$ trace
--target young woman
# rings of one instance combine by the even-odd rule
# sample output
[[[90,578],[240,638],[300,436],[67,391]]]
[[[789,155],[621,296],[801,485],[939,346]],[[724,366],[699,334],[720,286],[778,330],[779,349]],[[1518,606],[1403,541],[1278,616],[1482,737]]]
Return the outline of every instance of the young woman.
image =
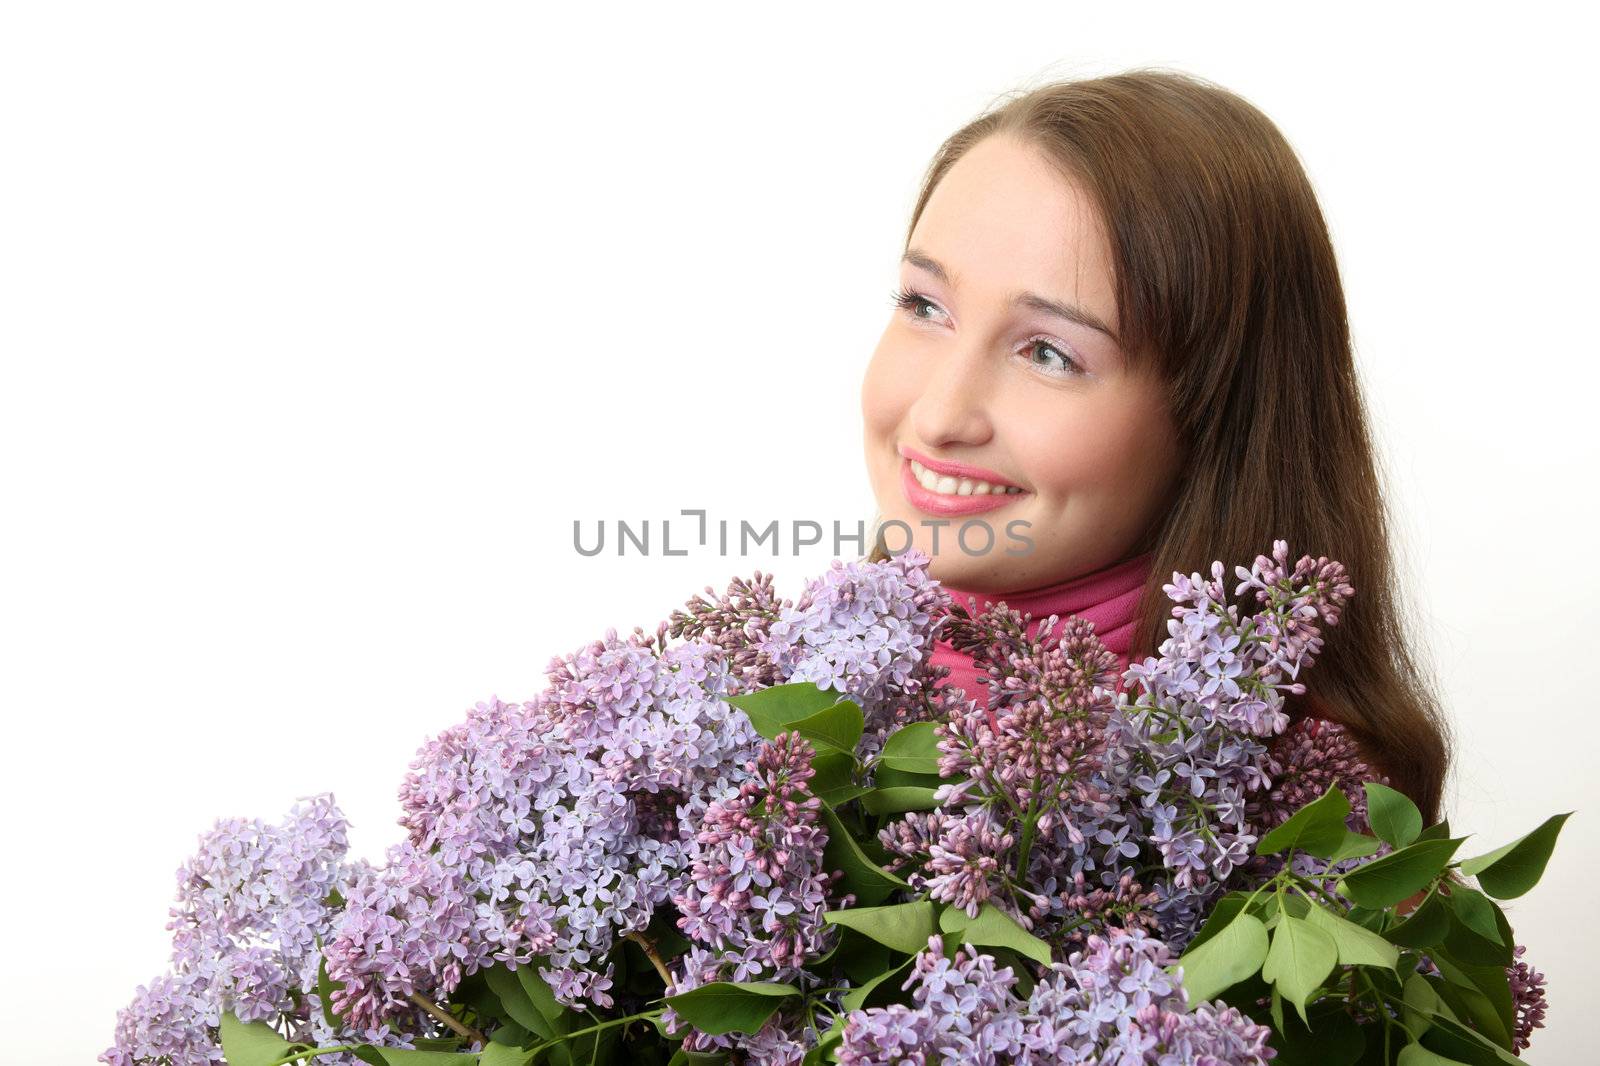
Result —
[[[931,571],[964,603],[1003,600],[1020,611],[1087,616],[1123,663],[1153,653],[1165,636],[1171,603],[1160,588],[1174,573],[1208,572],[1212,559],[1246,565],[1284,538],[1292,555],[1325,555],[1345,563],[1356,593],[1291,709],[1341,723],[1354,733],[1371,761],[1433,817],[1440,803],[1448,752],[1437,697],[1412,654],[1396,597],[1389,528],[1352,354],[1341,281],[1324,219],[1302,166],[1274,123],[1242,98],[1201,79],[1163,71],[1138,71],[1017,92],[951,136],[932,159],[911,217],[892,317],[867,369],[862,391],[867,464],[879,510],[877,559],[914,545],[933,557]],[[936,657],[971,694],[982,697],[969,659],[942,644]]]

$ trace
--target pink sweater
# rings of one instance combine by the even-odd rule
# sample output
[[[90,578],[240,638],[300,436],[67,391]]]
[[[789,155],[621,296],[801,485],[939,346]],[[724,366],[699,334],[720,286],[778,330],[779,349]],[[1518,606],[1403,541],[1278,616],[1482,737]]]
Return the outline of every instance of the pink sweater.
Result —
[[[976,599],[976,611],[998,601],[1020,612],[1034,616],[1026,631],[1032,636],[1044,620],[1053,614],[1059,616],[1080,615],[1094,624],[1096,635],[1119,657],[1118,674],[1128,665],[1140,596],[1153,561],[1153,554],[1148,552],[1096,572],[1037,589],[993,595],[969,592],[946,585],[946,590],[971,613],[976,613],[969,599]],[[943,640],[937,641],[930,659],[934,664],[951,668],[946,684],[963,688],[981,706],[988,707],[988,691],[970,655],[957,651]]]

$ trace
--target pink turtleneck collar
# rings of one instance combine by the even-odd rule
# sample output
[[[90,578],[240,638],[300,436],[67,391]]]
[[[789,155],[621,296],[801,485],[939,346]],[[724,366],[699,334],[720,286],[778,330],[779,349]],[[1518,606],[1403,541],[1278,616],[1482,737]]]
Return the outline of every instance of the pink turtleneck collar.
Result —
[[[970,612],[975,611],[968,599],[976,599],[976,611],[1001,601],[1016,611],[1034,616],[1026,631],[1035,634],[1040,624],[1052,614],[1062,617],[1078,614],[1094,624],[1095,632],[1119,660],[1118,676],[1128,664],[1141,593],[1154,560],[1154,552],[1147,552],[1104,569],[1041,588],[1001,594],[973,593],[945,585],[946,592]],[[961,687],[983,707],[988,707],[988,691],[970,656],[952,648],[947,641],[938,640],[930,657],[933,664],[951,668],[946,684]]]

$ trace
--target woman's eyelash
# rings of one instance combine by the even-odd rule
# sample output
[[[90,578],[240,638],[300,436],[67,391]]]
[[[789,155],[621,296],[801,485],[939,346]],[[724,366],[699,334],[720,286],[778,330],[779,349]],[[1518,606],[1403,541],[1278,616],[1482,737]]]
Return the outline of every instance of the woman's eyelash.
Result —
[[[895,306],[914,314],[916,307],[920,304],[926,304],[930,306],[936,306],[922,294],[906,288],[900,288],[893,291],[891,295],[891,301]]]

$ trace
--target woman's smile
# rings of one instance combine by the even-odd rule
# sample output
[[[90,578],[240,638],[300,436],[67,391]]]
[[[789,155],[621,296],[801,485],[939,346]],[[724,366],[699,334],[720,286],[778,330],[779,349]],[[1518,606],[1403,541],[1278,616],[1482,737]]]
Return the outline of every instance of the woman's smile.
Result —
[[[990,511],[1012,502],[1014,497],[1026,495],[1026,490],[988,469],[950,461],[937,460],[902,444],[898,449],[901,456],[901,479],[903,495],[914,508],[935,515],[969,515]]]

